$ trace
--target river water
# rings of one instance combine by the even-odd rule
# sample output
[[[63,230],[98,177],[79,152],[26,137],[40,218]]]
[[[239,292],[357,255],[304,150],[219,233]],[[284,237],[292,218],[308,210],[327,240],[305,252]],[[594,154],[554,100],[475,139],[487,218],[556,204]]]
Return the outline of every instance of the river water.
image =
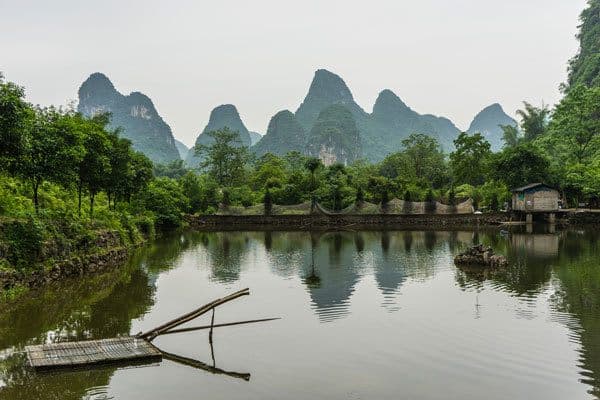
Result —
[[[550,231],[543,228],[539,232],[459,231],[326,232],[189,232],[162,239],[137,251],[123,268],[30,293],[16,304],[0,305],[0,399],[483,399],[600,399],[600,233],[596,231]],[[24,345],[38,343],[113,337],[147,330],[218,297],[248,286],[252,294],[218,308],[215,315],[215,323],[279,316],[277,321],[215,329],[211,347],[206,330],[160,337],[153,342],[162,350],[183,357],[188,364],[167,359],[159,363],[37,374],[25,367]],[[488,274],[456,268],[452,262],[454,254],[474,243],[485,243],[510,259],[509,269]],[[187,325],[206,325],[209,315]]]

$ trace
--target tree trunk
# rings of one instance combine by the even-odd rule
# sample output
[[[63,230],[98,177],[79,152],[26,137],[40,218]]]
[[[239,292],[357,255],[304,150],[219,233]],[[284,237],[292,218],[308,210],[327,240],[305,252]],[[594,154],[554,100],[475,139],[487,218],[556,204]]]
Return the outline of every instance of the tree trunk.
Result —
[[[96,196],[92,193],[90,193],[90,219],[93,219],[93,214],[94,200],[94,196]]]
[[[82,186],[80,183],[78,186],[78,215],[81,216],[82,198]]]
[[[111,201],[112,195],[111,197],[111,192],[109,192],[111,191],[107,192],[108,202],[108,209],[111,210]]]
[[[38,214],[39,208],[39,196],[38,198],[39,183],[34,179],[33,181],[32,179],[33,193],[34,201],[35,213]]]

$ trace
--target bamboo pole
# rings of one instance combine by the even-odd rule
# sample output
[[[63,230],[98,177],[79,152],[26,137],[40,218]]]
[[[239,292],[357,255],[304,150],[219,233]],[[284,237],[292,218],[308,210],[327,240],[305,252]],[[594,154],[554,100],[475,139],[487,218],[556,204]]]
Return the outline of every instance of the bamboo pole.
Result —
[[[202,315],[218,306],[245,295],[249,295],[250,293],[248,288],[247,288],[213,301],[203,306],[181,316],[163,324],[149,331],[137,335],[137,337],[152,341],[155,337],[180,325],[190,321]]]
[[[278,317],[279,318],[270,318],[251,320],[235,322],[217,324],[192,327],[176,329],[172,329],[165,332],[159,334],[161,335],[166,335],[180,333],[184,333],[193,331],[204,330],[214,328],[225,327],[246,324],[256,323],[277,320],[282,319]]]
[[[226,371],[222,369],[216,367],[210,366],[203,362],[163,351],[162,353],[164,358],[168,360],[192,367],[200,369],[215,374],[221,374],[236,378],[246,380],[244,381],[249,381],[252,375],[248,373],[242,373],[230,371]]]

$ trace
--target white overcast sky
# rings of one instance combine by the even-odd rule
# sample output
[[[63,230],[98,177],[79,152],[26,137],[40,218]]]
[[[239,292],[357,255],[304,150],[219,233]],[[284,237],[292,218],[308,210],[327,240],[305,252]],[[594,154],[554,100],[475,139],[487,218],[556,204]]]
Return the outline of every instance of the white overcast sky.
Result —
[[[283,108],[295,111],[306,93],[315,69],[326,68],[342,76],[363,108],[370,112],[380,90],[390,88],[417,112],[447,116],[463,129],[467,128],[475,113],[493,102],[500,102],[511,116],[524,100],[538,104],[543,101],[552,105],[561,97],[557,87],[565,80],[567,62],[577,51],[576,35],[579,14],[585,6],[585,0],[289,0],[101,1],[50,1],[0,0],[0,69],[7,79],[25,86],[29,101],[38,104],[63,104],[76,99],[78,86],[90,73],[98,71],[106,74],[121,93],[140,91],[151,97],[159,112],[172,128],[176,137],[190,145],[207,122],[211,109],[222,103],[234,103],[249,129],[264,133],[271,116]]]

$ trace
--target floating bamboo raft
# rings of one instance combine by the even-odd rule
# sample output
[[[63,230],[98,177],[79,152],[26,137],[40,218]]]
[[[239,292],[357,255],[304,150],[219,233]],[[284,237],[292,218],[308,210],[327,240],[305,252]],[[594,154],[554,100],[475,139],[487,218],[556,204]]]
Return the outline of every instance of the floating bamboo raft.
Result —
[[[117,338],[74,342],[70,342],[30,346],[26,348],[27,357],[29,365],[38,370],[44,369],[76,367],[131,361],[160,361],[162,357],[162,352],[148,341],[134,337]]]
[[[207,329],[210,329],[209,340],[212,347],[212,336],[213,328],[268,321],[278,319],[273,318],[214,324],[214,312],[215,308],[230,301],[249,294],[249,289],[244,289],[211,302],[149,331],[133,336],[108,339],[26,346],[25,351],[27,355],[28,364],[37,370],[44,370],[56,368],[67,368],[91,366],[102,364],[113,363],[150,362],[159,361],[164,357],[176,361],[185,360],[186,365],[203,366],[199,369],[204,369],[214,373],[221,373],[248,380],[250,374],[240,374],[224,371],[195,360],[163,352],[151,343],[157,336]],[[175,328],[204,314],[212,310],[211,325],[177,329]]]

